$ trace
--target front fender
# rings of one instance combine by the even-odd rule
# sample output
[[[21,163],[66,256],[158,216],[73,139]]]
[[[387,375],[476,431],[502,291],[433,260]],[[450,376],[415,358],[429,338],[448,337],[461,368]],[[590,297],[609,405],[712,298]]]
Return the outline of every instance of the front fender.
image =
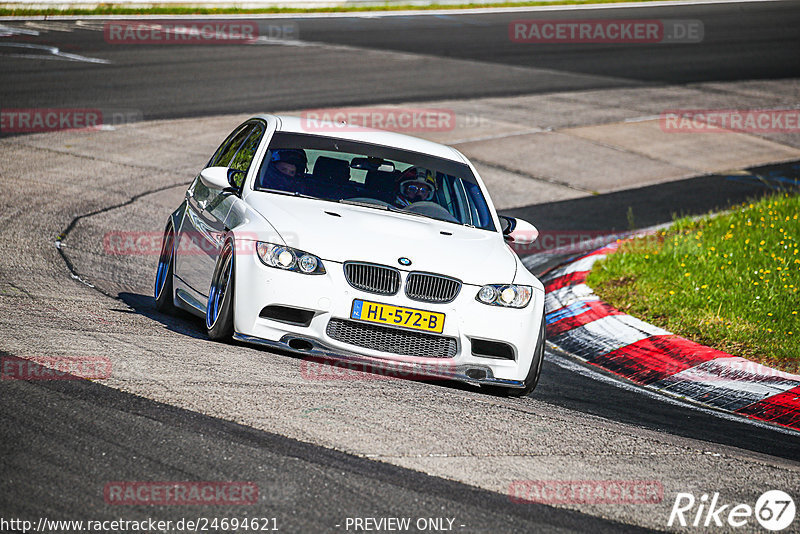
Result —
[[[257,211],[252,208],[244,201],[238,200],[231,208],[225,220],[225,226],[234,234],[237,241],[260,241],[284,245],[291,245],[270,223],[266,218]]]

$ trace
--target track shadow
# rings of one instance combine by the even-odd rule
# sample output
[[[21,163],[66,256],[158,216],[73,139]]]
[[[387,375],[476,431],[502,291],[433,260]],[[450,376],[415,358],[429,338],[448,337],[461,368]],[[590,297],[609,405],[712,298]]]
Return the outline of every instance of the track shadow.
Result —
[[[276,517],[281,532],[341,532],[345,517],[384,516],[437,517],[443,514],[457,518],[471,532],[644,532],[648,530],[573,510],[527,501],[530,492],[488,491],[405,468],[316,445],[156,401],[88,380],[1,380],[0,385],[0,445],[3,449],[4,491],[0,493],[0,506],[5,514],[29,519],[39,507],[64,520],[85,520],[89,509],[93,520],[111,521],[127,515],[131,519],[180,521],[190,510],[194,517],[240,517],[245,507],[247,518]],[[103,490],[109,483],[136,484],[161,480],[158,484],[193,483],[185,481],[245,481],[258,487],[255,501],[243,507],[225,502],[227,492],[206,496],[189,506],[176,506],[165,496],[165,506],[147,502],[131,506],[118,506]]]
[[[160,312],[156,310],[154,300],[152,295],[145,295],[137,293],[121,292],[116,296],[131,308],[136,313],[147,317],[161,324],[171,331],[192,337],[198,339],[207,339],[205,325],[201,319],[182,310],[177,309],[174,315],[166,314]]]
[[[387,371],[373,366],[343,361],[324,356],[305,354],[282,349],[248,344],[233,340],[231,344],[306,361],[312,364],[324,366],[323,370],[316,370],[330,379],[349,379],[362,374],[364,379],[406,380],[426,383],[446,388],[478,392],[481,388],[469,384],[441,379],[434,379],[413,373]],[[152,296],[137,293],[123,292],[116,296],[132,309],[132,313],[141,314],[161,324],[171,331],[197,339],[208,339],[204,322],[200,318],[179,309],[175,311],[175,315],[165,314],[156,310]]]

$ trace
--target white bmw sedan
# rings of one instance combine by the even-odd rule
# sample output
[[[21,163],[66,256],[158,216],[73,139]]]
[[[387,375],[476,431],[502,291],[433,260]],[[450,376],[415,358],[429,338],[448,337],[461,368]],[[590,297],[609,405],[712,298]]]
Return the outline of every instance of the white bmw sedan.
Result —
[[[166,313],[177,307],[204,318],[210,339],[232,339],[311,355],[354,361],[374,367],[467,382],[511,395],[526,395],[538,383],[544,352],[544,287],[524,266],[508,242],[528,243],[536,238],[536,229],[524,221],[498,216],[480,176],[467,158],[453,148],[405,135],[333,123],[313,123],[294,117],[264,115],[252,118],[236,128],[218,148],[167,222],[155,282],[156,308]]]

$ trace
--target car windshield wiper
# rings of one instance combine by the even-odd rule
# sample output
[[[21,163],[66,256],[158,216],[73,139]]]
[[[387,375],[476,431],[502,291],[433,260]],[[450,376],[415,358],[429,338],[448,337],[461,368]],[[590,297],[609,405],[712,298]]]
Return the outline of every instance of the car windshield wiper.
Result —
[[[445,219],[440,218],[430,215],[405,209],[395,208],[393,207],[393,211],[400,213],[408,214],[410,215],[427,218],[443,222],[452,222]]]
[[[369,202],[347,199],[342,199],[338,202],[348,204],[379,209],[393,212],[407,214],[429,218],[436,220],[443,220],[425,214],[409,211],[387,204],[381,203],[381,204]]]
[[[379,209],[390,211],[402,211],[398,209],[386,204],[381,204],[363,201],[354,200],[348,199],[341,199],[337,202],[346,204]]]
[[[406,209],[401,209],[391,206],[391,210],[400,213],[408,214],[421,217],[427,218],[441,222],[452,224],[456,224],[469,227],[475,228],[475,226],[469,223],[461,223],[460,221],[437,217],[433,215],[424,214],[419,212],[409,211]]]
[[[342,199],[337,202],[347,204],[379,209],[396,213],[406,214],[430,219],[442,222],[447,222],[452,223],[455,221],[451,221],[430,215],[404,209],[388,204],[381,203],[381,204],[369,202],[347,199]],[[463,224],[461,223],[455,222],[458,224]]]
[[[382,203],[376,203],[364,201],[355,200],[351,199],[342,199],[337,202],[347,204],[360,206],[373,208],[400,213],[405,213],[415,215],[428,216],[421,214],[407,211],[404,209],[399,208],[390,204]]]
[[[258,189],[258,191],[265,192],[274,193],[283,195],[296,197],[313,199],[322,200],[328,200],[297,192],[283,190],[264,188],[266,189]]]

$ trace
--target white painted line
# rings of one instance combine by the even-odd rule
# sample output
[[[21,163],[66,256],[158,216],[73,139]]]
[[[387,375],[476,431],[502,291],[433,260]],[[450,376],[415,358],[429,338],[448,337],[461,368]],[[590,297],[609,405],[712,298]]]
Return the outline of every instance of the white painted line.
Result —
[[[700,384],[711,385],[722,385],[728,387],[735,387],[744,391],[758,392],[766,396],[771,396],[788,390],[800,385],[800,376],[779,371],[740,357],[732,357],[728,358],[716,358],[680,372],[665,379],[671,381],[687,381]]]
[[[565,333],[567,335],[580,329],[604,341],[606,345],[614,345],[619,349],[655,335],[668,335],[669,332],[653,326],[627,315],[611,315],[595,320]]]
[[[623,121],[625,123],[631,123],[648,122],[660,119],[660,116],[656,115],[652,115],[650,116],[646,116],[630,118]]]
[[[581,259],[577,261],[572,263],[564,269],[563,274],[569,274],[577,272],[587,271],[591,270],[595,262],[606,257],[606,254],[594,254]]]
[[[47,32],[47,31],[70,32],[74,31],[76,25],[60,22],[50,21],[44,22],[26,21],[25,25],[30,28]]]
[[[41,33],[39,31],[13,27],[9,26],[0,25],[0,37],[7,37],[17,35],[26,35],[37,36]]]
[[[564,307],[568,306],[577,302],[597,301],[600,298],[585,284],[577,284],[573,286],[569,286],[547,293],[545,297],[545,309],[546,313],[550,313]]]
[[[0,42],[0,47],[15,48],[40,51],[51,55],[50,57],[39,54],[12,53],[6,55],[14,57],[21,57],[43,59],[60,59],[72,61],[77,61],[100,64],[108,64],[112,61],[84,56],[70,53],[62,52],[58,47],[27,43]]]
[[[649,334],[651,336],[655,336],[674,335],[668,331],[645,322],[635,317],[625,314],[617,315],[609,316],[609,318],[613,318],[618,320],[625,325]]]
[[[573,262],[553,270],[547,275],[546,280],[548,283],[557,279],[563,276],[578,272],[590,271],[594,263],[598,260],[606,257],[606,254],[592,254]]]

